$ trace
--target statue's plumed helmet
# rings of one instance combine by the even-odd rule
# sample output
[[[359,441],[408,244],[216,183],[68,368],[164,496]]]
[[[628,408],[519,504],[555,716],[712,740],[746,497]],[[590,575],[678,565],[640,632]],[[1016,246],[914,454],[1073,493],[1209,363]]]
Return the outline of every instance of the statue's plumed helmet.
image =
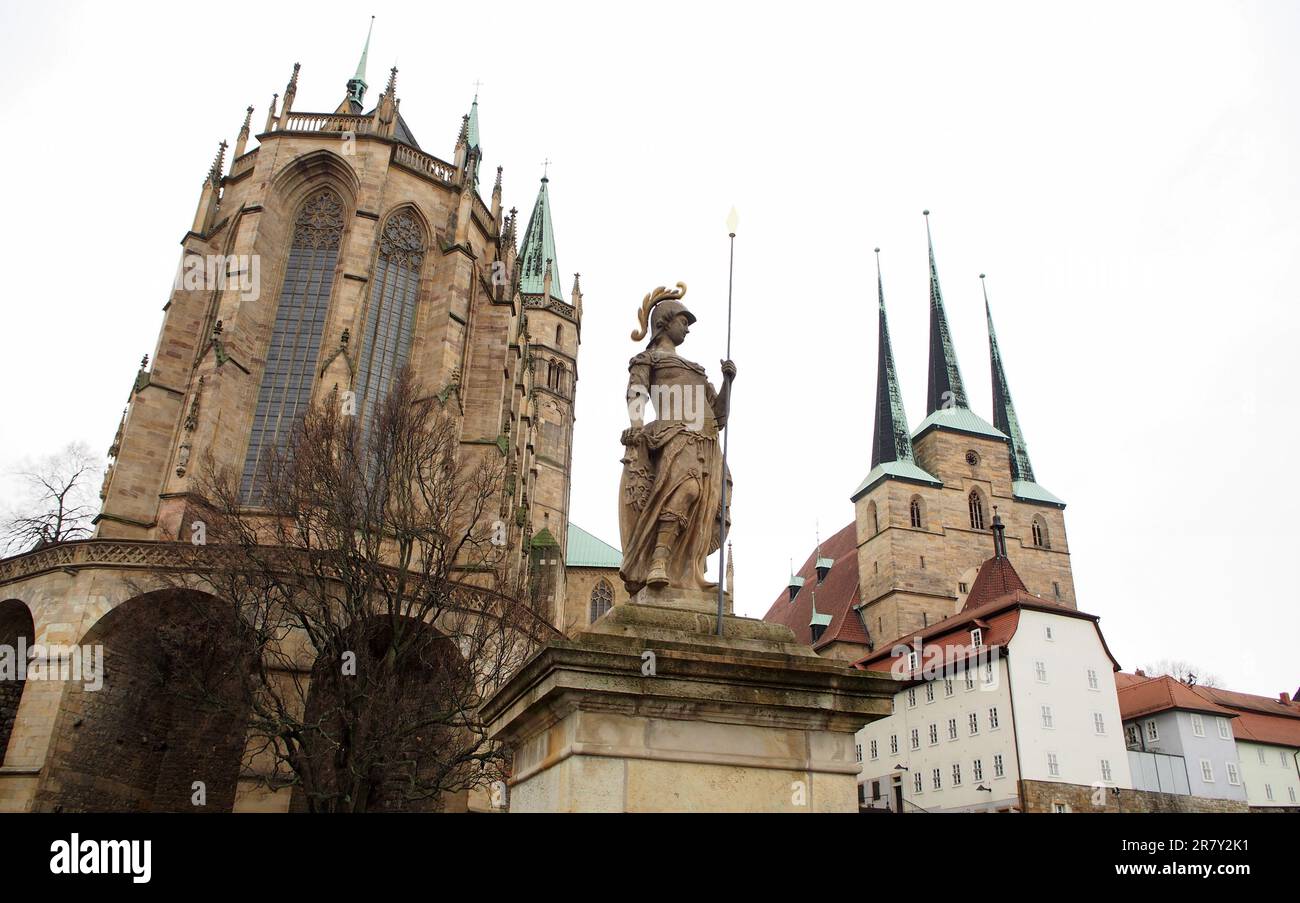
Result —
[[[638,312],[639,328],[632,332],[631,337],[633,341],[641,341],[646,335],[648,326],[652,327],[655,335],[660,334],[677,315],[682,314],[688,318],[688,323],[694,323],[697,318],[679,301],[686,294],[686,285],[679,281],[675,290],[661,286],[646,295]]]
[[[687,318],[688,323],[696,323],[696,317],[678,300],[667,300],[656,305],[652,318],[652,334],[657,335],[669,325],[678,314],[684,314]]]

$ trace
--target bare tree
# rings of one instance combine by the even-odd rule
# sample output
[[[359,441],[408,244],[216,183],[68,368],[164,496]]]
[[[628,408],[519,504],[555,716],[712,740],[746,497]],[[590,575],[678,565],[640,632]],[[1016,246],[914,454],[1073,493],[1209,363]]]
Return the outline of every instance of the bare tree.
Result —
[[[92,532],[91,523],[99,508],[93,494],[99,467],[95,458],[84,443],[72,443],[59,452],[23,466],[15,475],[25,492],[5,515],[0,530],[0,548],[6,554],[18,554],[49,544],[89,537]]]
[[[182,574],[171,578],[175,588],[202,589],[211,595],[190,594],[208,627],[186,623],[172,640],[189,654],[170,656],[172,689],[203,699],[207,710],[238,714],[249,726],[244,771],[271,789],[292,788],[295,807],[321,812],[438,809],[450,795],[504,779],[508,769],[503,749],[489,741],[476,713],[482,700],[506,681],[555,630],[534,610],[516,568],[510,568],[503,455],[492,445],[479,456],[462,455],[457,423],[437,398],[420,399],[405,372],[368,418],[353,416],[340,396],[308,412],[287,447],[271,456],[258,481],[240,486],[239,475],[206,463],[201,467],[197,502],[187,516],[191,535]]]
[[[1218,676],[1189,662],[1179,659],[1162,659],[1143,668],[1145,673],[1152,676],[1163,675],[1169,676],[1189,686],[1204,686],[1214,688],[1220,687],[1221,683]]]

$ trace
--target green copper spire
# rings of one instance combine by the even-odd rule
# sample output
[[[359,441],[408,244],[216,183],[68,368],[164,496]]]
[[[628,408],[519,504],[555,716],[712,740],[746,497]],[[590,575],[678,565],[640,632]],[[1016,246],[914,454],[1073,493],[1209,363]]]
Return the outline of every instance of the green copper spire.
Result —
[[[467,136],[468,147],[472,150],[479,148],[479,130],[477,100],[477,91],[472,103],[468,121]]]
[[[359,106],[363,105],[364,95],[368,86],[365,80],[365,71],[367,62],[368,52],[375,17],[372,16],[367,36],[355,75],[352,79],[347,82],[348,101]]]
[[[543,175],[539,192],[523,238],[521,257],[522,262],[519,291],[524,294],[542,295],[544,291],[546,272],[549,264],[552,273],[550,299],[564,302],[556,257],[556,249],[548,193],[548,177]]]
[[[942,297],[928,218],[930,212],[925,211],[930,273],[930,325],[929,378],[927,400],[927,415],[941,409],[958,408],[969,408],[950,334]]]
[[[880,268],[879,248],[876,248],[879,305],[878,320],[878,368],[874,435],[871,464],[872,469],[883,462],[913,461],[913,451],[890,341],[883,291],[883,281]]]
[[[1013,481],[1035,482],[1023,434],[1020,427],[1007,381],[993,323],[985,283],[985,274],[980,273],[980,277],[983,288],[987,319],[992,379],[994,425],[1010,439],[1010,463]]]

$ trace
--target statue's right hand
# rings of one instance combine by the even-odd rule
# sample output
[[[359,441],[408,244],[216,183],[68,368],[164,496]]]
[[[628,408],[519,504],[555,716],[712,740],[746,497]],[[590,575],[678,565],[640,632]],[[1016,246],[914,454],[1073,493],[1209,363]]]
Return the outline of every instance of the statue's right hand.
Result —
[[[622,432],[620,440],[622,445],[627,446],[632,446],[637,442],[641,434],[641,427],[629,427]]]

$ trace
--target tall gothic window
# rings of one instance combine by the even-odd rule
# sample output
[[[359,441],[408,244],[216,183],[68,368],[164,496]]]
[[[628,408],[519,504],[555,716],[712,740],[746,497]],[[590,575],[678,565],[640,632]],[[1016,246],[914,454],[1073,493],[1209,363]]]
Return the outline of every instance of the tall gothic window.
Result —
[[[910,513],[911,527],[921,529],[924,525],[924,515],[922,506],[922,502],[919,496],[915,496],[911,499],[910,506]]]
[[[1033,546],[1046,549],[1050,548],[1050,544],[1046,524],[1040,516],[1036,515],[1033,520],[1031,525]]]
[[[414,329],[420,271],[426,247],[424,230],[412,213],[404,209],[388,219],[380,235],[379,251],[365,323],[365,336],[359,360],[357,403],[362,420],[363,436],[367,434],[378,404],[387,394],[394,376],[407,363]]]
[[[325,188],[311,196],[300,208],[295,223],[255,412],[241,482],[241,497],[246,504],[257,504],[265,477],[265,462],[272,450],[283,448],[291,436],[295,423],[304,415],[309,404],[343,230],[343,206],[337,194]]]
[[[985,520],[984,507],[980,496],[977,490],[972,490],[969,496],[969,502],[970,524],[973,529],[985,530]]]
[[[613,605],[613,591],[611,585],[603,578],[595,587],[592,592],[590,602],[590,622],[593,623],[611,609]]]

